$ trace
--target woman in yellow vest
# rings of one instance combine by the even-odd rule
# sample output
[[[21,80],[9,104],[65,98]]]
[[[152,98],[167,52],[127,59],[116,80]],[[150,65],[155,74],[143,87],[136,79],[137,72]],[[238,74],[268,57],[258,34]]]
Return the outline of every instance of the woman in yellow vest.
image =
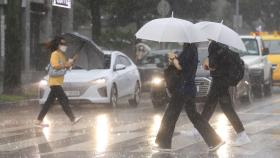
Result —
[[[35,125],[39,126],[40,127],[47,127],[50,125],[43,123],[43,120],[48,111],[55,100],[57,98],[62,107],[64,111],[67,115],[72,123],[74,124],[78,122],[81,118],[82,117],[75,117],[72,112],[71,107],[70,109],[68,98],[65,93],[62,87],[64,80],[64,75],[60,76],[55,76],[57,77],[49,76],[49,78],[48,83],[51,89],[47,99],[42,108],[37,118]],[[65,53],[67,49],[66,42],[63,37],[58,36],[53,40],[52,40],[50,44],[50,48],[52,52],[50,60],[50,63],[53,68],[58,70],[61,69],[69,69],[73,64],[73,59],[68,59],[70,60],[66,61]]]

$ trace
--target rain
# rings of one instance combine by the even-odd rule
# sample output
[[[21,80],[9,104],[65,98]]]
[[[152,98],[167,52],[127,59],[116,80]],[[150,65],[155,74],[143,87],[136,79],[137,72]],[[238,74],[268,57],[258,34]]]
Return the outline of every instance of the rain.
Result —
[[[12,0],[0,0],[0,158],[135,158],[278,158],[280,154],[280,33],[280,0],[156,0]],[[187,43],[197,49],[197,68],[192,86],[195,90],[195,109],[204,121],[208,123],[221,140],[219,143],[209,131],[205,135],[211,135],[211,141],[207,140],[197,125],[192,122],[189,115],[182,109],[176,122],[174,131],[163,127],[165,116],[175,98],[166,73],[170,65],[176,65],[174,60],[181,64],[180,57]],[[209,119],[203,113],[210,95],[217,95],[221,92],[211,93],[215,83],[217,84],[211,63],[208,48],[211,43],[217,43],[229,52],[235,53],[244,64],[242,78],[228,88],[229,100],[219,97],[217,105]],[[164,138],[158,141],[159,134],[162,130],[171,131],[171,143],[162,144]],[[232,118],[233,112],[227,113],[230,102],[239,118]],[[246,136],[246,141],[238,141],[242,134]],[[224,79],[218,82],[218,87],[228,81]],[[228,68],[233,59],[221,67]],[[244,129],[238,129],[239,119]],[[205,122],[203,130],[209,129]],[[228,69],[225,74],[234,74]],[[54,72],[50,73],[50,66]],[[189,92],[183,96],[190,96]],[[184,103],[184,107],[191,106]],[[58,69],[64,72],[59,74]]]

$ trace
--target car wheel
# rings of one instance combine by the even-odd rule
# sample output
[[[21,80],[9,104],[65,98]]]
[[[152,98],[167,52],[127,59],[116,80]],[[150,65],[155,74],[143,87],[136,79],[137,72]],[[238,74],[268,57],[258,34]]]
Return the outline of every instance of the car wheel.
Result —
[[[271,96],[272,94],[271,90],[272,88],[272,79],[271,77],[269,83],[264,85],[264,96],[267,97]]]
[[[118,105],[118,95],[117,88],[115,84],[114,83],[111,89],[110,102],[110,106],[114,108],[116,108]]]
[[[137,81],[135,88],[133,96],[133,99],[128,100],[130,106],[136,107],[140,102],[141,95],[141,91],[139,83]]]
[[[253,102],[254,98],[254,97],[251,86],[248,86],[247,91],[247,95],[246,96],[242,96],[240,99],[241,102],[247,104],[251,104]]]

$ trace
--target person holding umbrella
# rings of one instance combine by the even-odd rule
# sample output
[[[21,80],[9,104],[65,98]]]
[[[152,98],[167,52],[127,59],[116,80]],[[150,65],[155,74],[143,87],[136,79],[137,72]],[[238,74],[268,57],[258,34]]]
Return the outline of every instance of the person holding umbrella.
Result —
[[[224,141],[219,137],[215,131],[210,125],[207,120],[203,119],[196,109],[195,100],[196,93],[195,78],[198,62],[198,55],[197,48],[195,44],[184,43],[182,53],[178,57],[173,53],[169,54],[169,60],[170,64],[174,65],[180,74],[180,80],[178,85],[177,83],[175,89],[171,97],[171,99],[164,113],[161,123],[161,125],[155,140],[160,150],[165,151],[171,151],[172,138],[173,132],[174,134],[175,125],[181,112],[182,108],[184,108],[190,120],[201,135],[208,146],[211,152],[215,151],[224,144]]]
[[[77,123],[81,118],[82,117],[75,117],[69,105],[69,102],[67,97],[62,87],[64,80],[64,75],[58,76],[50,76],[49,74],[49,78],[48,83],[50,87],[50,92],[47,99],[42,108],[39,114],[35,123],[36,126],[43,127],[47,127],[50,125],[43,123],[43,119],[49,110],[52,103],[53,104],[56,98],[57,98],[63,109],[73,124]],[[52,66],[52,68],[57,70],[66,68],[67,69],[71,68],[73,64],[74,60],[70,58],[67,62],[66,60],[65,53],[67,49],[66,42],[63,37],[57,36],[51,41],[47,47],[49,47],[52,52],[50,60],[50,66]]]
[[[209,62],[204,63],[204,69],[210,70],[210,74],[213,78],[209,92],[207,96],[207,99],[204,105],[204,108],[201,114],[203,118],[209,121],[214,112],[219,101],[221,108],[234,128],[237,134],[236,140],[231,144],[234,146],[240,146],[251,142],[251,141],[246,133],[243,125],[240,119],[234,109],[232,103],[231,98],[229,92],[229,88],[230,86],[228,82],[229,78],[229,68],[231,64],[235,64],[227,53],[229,53],[228,46],[222,44],[215,41],[211,41],[208,48],[209,56]]]

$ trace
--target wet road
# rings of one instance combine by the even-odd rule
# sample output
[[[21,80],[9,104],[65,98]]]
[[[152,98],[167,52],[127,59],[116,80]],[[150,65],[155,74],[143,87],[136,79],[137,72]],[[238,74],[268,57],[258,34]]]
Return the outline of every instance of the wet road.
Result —
[[[33,126],[33,121],[36,117],[41,107],[37,105],[24,106],[0,107],[0,158],[16,158],[20,157],[37,158],[90,158],[94,157],[107,158],[209,158],[279,158],[280,152],[280,88],[276,88],[272,97],[256,100],[253,105],[243,105],[238,108],[238,113],[245,126],[247,132],[252,140],[252,143],[241,147],[232,147],[228,145],[224,145],[216,153],[208,153],[208,148],[198,135],[193,132],[193,127],[185,113],[181,113],[180,117],[177,123],[173,139],[172,147],[174,151],[170,153],[163,153],[153,150],[154,139],[160,124],[163,110],[154,110],[148,96],[144,96],[140,105],[136,108],[131,108],[125,101],[119,108],[111,109],[103,106],[91,105],[78,105],[72,106],[74,112],[77,116],[82,114],[83,118],[78,124],[73,126],[63,112],[60,106],[55,105],[47,115],[44,121],[50,124],[50,127],[41,129]],[[225,141],[231,142],[235,134],[233,129],[223,113],[217,111],[211,120],[211,124]]]

